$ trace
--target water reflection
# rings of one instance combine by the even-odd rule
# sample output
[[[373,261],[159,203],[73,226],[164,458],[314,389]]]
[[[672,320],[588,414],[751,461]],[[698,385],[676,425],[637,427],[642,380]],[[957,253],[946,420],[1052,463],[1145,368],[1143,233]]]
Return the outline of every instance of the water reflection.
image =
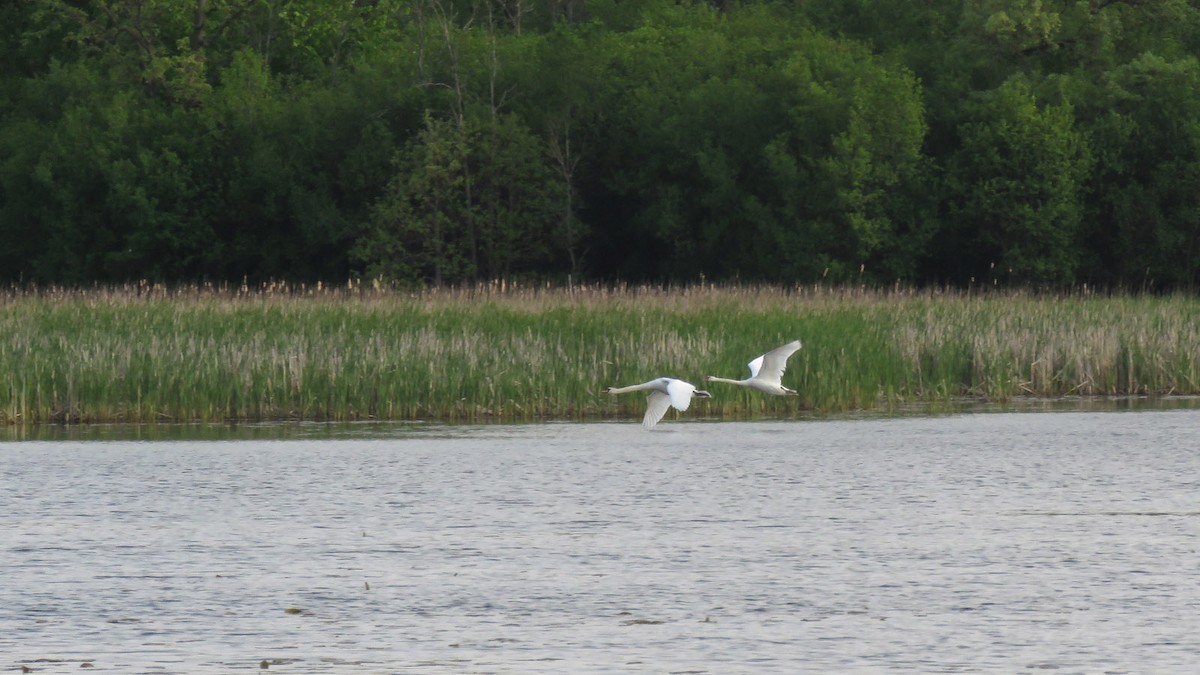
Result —
[[[511,426],[509,422],[460,424],[417,421],[364,421],[360,422],[275,422],[224,424],[54,424],[23,426],[18,425],[0,426],[0,441],[47,441],[92,440],[170,441],[199,440],[211,441],[364,438],[383,438],[413,434],[442,434],[457,435],[480,427]],[[889,405],[876,410],[823,416],[802,410],[794,419],[869,419],[919,416],[1017,412],[1096,412],[1200,409],[1200,397],[1072,397],[1015,399],[1003,402],[988,402],[969,399]],[[686,422],[754,421],[704,418],[700,410],[692,410]],[[758,417],[757,421],[776,419]],[[545,424],[545,422],[530,422],[525,424]]]

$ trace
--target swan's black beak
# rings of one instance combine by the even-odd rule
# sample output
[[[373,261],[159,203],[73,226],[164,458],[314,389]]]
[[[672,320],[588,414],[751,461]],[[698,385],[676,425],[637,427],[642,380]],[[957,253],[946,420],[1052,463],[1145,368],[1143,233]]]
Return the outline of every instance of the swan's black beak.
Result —
[[[692,394],[696,397],[703,397],[707,398],[712,396],[709,392],[702,390],[697,390]]]

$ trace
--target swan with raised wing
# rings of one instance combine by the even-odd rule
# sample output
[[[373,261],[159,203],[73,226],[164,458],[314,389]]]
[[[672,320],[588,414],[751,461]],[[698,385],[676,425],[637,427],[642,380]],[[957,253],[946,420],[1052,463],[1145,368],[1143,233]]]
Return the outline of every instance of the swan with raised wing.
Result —
[[[667,377],[661,377],[644,383],[622,387],[609,387],[602,390],[603,394],[617,394],[641,391],[648,391],[648,406],[642,422],[644,429],[651,429],[662,419],[669,407],[673,407],[682,412],[687,410],[693,397],[707,398],[711,396],[708,392],[696,389],[694,385],[681,380]]]
[[[748,379],[736,380],[710,376],[704,378],[706,382],[719,382],[743,386],[771,395],[799,395],[796,391],[783,386],[781,380],[787,366],[787,361],[791,355],[802,347],[801,341],[796,340],[768,352],[754,359],[748,364],[751,375]]]

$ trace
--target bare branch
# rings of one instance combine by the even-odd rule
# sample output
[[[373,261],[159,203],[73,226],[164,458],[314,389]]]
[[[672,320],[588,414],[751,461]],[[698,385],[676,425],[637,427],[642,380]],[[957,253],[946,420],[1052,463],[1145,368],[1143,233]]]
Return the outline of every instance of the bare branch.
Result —
[[[256,4],[258,0],[244,0],[239,4],[231,8],[228,16],[214,28],[206,32],[206,27],[209,20],[216,12],[217,8],[209,8],[206,0],[195,0],[192,30],[189,41],[189,46],[192,51],[198,51],[206,47],[211,39],[221,36],[232,24],[243,16],[250,8]]]

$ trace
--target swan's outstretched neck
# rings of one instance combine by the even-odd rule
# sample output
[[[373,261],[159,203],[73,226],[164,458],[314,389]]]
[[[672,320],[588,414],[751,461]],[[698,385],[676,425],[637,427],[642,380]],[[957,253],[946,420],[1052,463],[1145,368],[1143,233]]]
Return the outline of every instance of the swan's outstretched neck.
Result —
[[[749,386],[748,380],[736,380],[723,378],[715,376],[705,376],[704,380],[707,382],[716,382],[725,383],[743,386]]]

